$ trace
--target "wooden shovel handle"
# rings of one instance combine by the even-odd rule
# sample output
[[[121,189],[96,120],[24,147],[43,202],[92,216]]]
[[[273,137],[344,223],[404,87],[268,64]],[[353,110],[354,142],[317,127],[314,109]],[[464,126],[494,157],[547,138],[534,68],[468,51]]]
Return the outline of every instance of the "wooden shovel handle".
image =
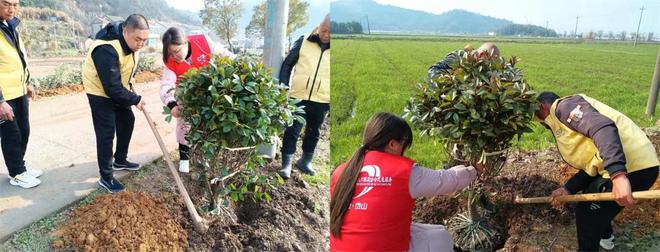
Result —
[[[610,192],[603,193],[595,193],[585,194],[567,195],[558,197],[558,201],[563,202],[570,202],[593,201],[614,201],[614,195]],[[660,199],[660,190],[651,190],[647,191],[641,191],[633,192],[633,198],[637,200],[643,200]],[[549,203],[552,201],[552,197],[540,197],[524,198],[516,197],[515,204],[522,204],[545,203]]]
[[[153,121],[146,109],[142,110],[153,133],[154,134],[163,153],[164,158],[174,179],[180,194],[188,211],[191,216],[194,226],[196,230],[203,233],[208,230],[208,226],[205,221],[198,213],[183,183],[174,164],[171,159],[168,151],[160,135],[157,130]]]

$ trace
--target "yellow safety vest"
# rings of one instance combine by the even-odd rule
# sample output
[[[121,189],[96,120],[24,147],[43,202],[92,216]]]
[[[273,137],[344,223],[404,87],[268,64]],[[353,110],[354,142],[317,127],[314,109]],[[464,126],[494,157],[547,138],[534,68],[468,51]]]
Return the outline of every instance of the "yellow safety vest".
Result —
[[[564,160],[574,168],[583,170],[591,176],[595,176],[599,174],[604,178],[609,178],[609,173],[603,168],[603,161],[593,140],[561,123],[555,114],[558,102],[568,97],[563,97],[553,103],[550,110],[550,114],[546,117],[545,122],[551,129],[556,140],[559,151]],[[633,121],[623,114],[600,102],[583,94],[578,94],[588,102],[600,113],[614,122],[618,130],[618,132],[626,159],[626,167],[628,173],[660,165],[655,149],[653,145],[646,135]]]
[[[11,100],[26,95],[27,91],[28,71],[27,67],[24,67],[17,49],[15,48],[13,43],[6,38],[5,35],[0,32],[0,86],[5,100]],[[19,39],[19,50],[26,56],[22,40]]]
[[[322,103],[330,103],[330,47],[322,52],[318,43],[306,40],[310,35],[306,35],[303,39],[299,54],[299,58],[295,66],[290,87],[290,96],[294,98]]]
[[[117,51],[121,76],[121,83],[126,89],[131,90],[129,84],[130,81],[136,69],[139,56],[137,52],[125,55],[123,49],[119,40],[103,41],[105,40],[95,40],[91,46],[87,54],[83,67],[83,73],[82,80],[85,91],[89,94],[109,98],[105,92],[102,84],[100,80],[93,60],[91,55],[95,48],[102,45],[111,45]]]

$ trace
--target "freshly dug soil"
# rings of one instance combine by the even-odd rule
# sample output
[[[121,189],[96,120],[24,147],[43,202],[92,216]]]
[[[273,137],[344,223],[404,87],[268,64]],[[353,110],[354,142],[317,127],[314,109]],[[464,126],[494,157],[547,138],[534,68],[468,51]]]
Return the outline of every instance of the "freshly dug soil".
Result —
[[[135,75],[135,79],[136,83],[144,83],[154,81],[159,79],[161,74],[158,70],[158,72],[141,72]]]
[[[55,247],[71,247],[86,251],[185,251],[188,247],[188,232],[177,221],[167,209],[164,200],[155,198],[144,193],[134,192],[123,192],[113,195],[102,195],[95,198],[93,203],[75,209],[70,218],[70,222],[54,235],[61,237],[62,242],[54,243]]]
[[[38,90],[38,97],[48,97],[84,92],[83,84],[78,84],[76,85],[72,85],[50,89]],[[140,84],[154,81],[160,78],[160,72],[141,72],[135,76],[136,83]]]
[[[273,199],[269,202],[264,201],[256,203],[250,199],[237,203],[228,210],[235,214],[237,218],[235,223],[220,218],[212,219],[214,217],[206,218],[212,221],[209,230],[206,234],[200,234],[195,231],[187,217],[185,225],[191,234],[190,249],[194,251],[329,251],[329,220],[328,215],[329,193],[325,186],[315,186],[307,184],[298,174],[294,175],[270,194]],[[263,171],[268,172],[276,172],[276,166],[269,166]],[[188,214],[181,204],[182,214]]]

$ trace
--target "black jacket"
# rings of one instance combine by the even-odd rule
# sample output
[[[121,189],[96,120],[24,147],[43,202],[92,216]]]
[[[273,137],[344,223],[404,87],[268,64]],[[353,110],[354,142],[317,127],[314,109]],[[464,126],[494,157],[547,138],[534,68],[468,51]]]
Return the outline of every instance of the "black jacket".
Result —
[[[118,52],[110,45],[102,45],[97,47],[92,51],[91,56],[96,68],[100,80],[103,86],[106,95],[119,105],[126,106],[137,105],[142,98],[124,87],[121,82],[121,70],[119,64],[119,59]],[[108,41],[113,40],[119,40],[124,54],[126,55],[134,53],[128,46],[123,36],[123,28],[121,22],[113,22],[106,26],[97,33],[95,39]]]
[[[299,58],[300,51],[304,37],[302,35],[299,39],[294,42],[294,45],[287,56],[284,60],[281,67],[279,75],[279,81],[284,85],[289,86],[289,82],[291,73]],[[320,47],[322,52],[330,48],[330,43],[322,43],[318,34],[313,34],[307,38],[308,41],[317,43]]]
[[[450,52],[446,57],[429,67],[428,72],[428,79],[432,79],[438,75],[440,75],[443,71],[450,70],[451,66],[450,65],[451,62],[459,56],[456,52]]]

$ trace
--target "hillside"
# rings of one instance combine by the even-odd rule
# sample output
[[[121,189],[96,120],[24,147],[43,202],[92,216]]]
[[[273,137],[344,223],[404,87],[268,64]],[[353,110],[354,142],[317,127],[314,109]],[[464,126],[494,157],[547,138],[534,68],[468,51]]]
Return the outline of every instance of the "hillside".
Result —
[[[386,5],[379,4],[371,0],[340,0],[331,3],[332,20],[338,22],[357,21],[366,25],[366,16],[368,16],[370,27],[372,31],[404,32],[424,32],[448,34],[484,34],[495,31],[501,27],[514,23],[508,20],[494,18],[463,10],[453,10],[440,14],[436,14]]]

